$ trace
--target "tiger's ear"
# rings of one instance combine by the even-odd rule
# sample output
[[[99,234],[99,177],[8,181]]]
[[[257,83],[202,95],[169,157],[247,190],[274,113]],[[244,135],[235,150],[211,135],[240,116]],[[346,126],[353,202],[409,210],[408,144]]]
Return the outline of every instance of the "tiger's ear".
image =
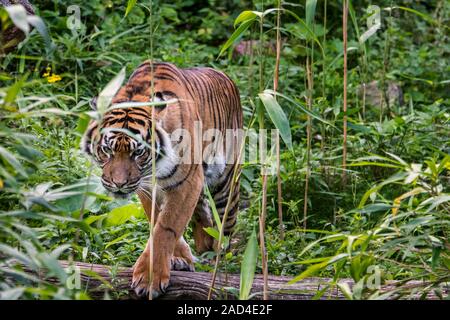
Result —
[[[94,111],[98,110],[97,109],[97,101],[98,97],[96,96],[92,98],[89,102],[89,104]]]

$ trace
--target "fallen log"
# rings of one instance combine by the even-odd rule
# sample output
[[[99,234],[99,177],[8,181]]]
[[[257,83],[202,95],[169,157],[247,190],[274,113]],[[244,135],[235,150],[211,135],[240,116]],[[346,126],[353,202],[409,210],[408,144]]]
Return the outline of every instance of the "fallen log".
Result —
[[[66,261],[61,261],[62,266],[75,268],[80,274],[81,283],[86,287],[91,297],[95,299],[101,299],[105,297],[105,292],[120,293],[120,299],[139,299],[130,287],[132,275],[132,268],[120,268],[117,272],[112,272],[110,267],[102,265],[77,262],[70,263]],[[332,285],[332,279],[326,278],[311,277],[292,284],[287,283],[293,278],[282,276],[269,276],[269,298],[277,300],[306,300],[313,299],[318,292],[325,291],[319,299],[345,299],[344,295],[336,285]],[[159,299],[207,299],[212,277],[212,273],[202,272],[192,272],[172,271],[169,286],[166,293]],[[218,274],[212,295],[212,299],[236,299],[239,291],[240,279],[239,275],[231,274]],[[423,298],[428,299],[439,299],[438,295],[432,289],[422,298],[423,287],[429,289],[433,284],[422,281],[411,281],[402,284],[401,290],[409,289],[409,293],[416,288],[417,292],[403,298],[414,299]],[[262,299],[263,281],[262,275],[256,275],[254,280],[251,299]],[[388,281],[381,286],[380,292],[385,293],[391,291],[396,291],[400,281]],[[346,284],[350,289],[354,284],[352,279],[341,279],[337,283]],[[402,297],[401,292],[396,292],[387,299],[396,299]],[[448,285],[440,289],[443,295],[448,295]]]

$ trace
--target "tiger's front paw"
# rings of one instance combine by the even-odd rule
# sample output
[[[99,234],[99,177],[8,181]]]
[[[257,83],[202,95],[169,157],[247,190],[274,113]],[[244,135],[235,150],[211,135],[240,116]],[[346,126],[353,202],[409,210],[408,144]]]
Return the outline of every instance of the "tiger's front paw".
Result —
[[[133,268],[133,273],[131,287],[135,291],[138,296],[142,296],[147,295],[148,291],[149,283],[149,255],[148,251],[144,251],[138,259],[135,264]]]
[[[135,264],[133,270],[133,274],[131,287],[132,287],[138,296],[148,296],[151,287],[152,299],[153,299],[165,293],[167,286],[168,288],[170,277],[170,265],[169,261],[164,265],[159,265],[159,266],[155,263],[153,267],[154,271],[152,284],[150,284],[150,271],[149,256],[147,252],[144,252],[139,258]]]

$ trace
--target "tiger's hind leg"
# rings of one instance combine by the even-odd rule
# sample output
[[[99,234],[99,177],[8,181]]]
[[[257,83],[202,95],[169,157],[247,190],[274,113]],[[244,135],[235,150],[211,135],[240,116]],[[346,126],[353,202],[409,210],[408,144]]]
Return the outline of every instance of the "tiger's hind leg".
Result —
[[[213,193],[213,197],[217,211],[222,221],[226,211],[227,211],[226,217],[223,228],[224,228],[224,235],[230,235],[233,231],[237,220],[237,216],[239,211],[239,207],[240,183],[239,174],[240,168],[238,168],[236,179],[234,183],[232,182],[234,173],[234,166],[229,164],[226,168],[222,178],[214,189]]]
[[[200,197],[195,210],[193,218],[194,223],[193,228],[193,234],[195,242],[196,251],[199,255],[207,251],[212,251],[214,247],[214,239],[208,234],[204,230],[204,228],[213,227],[212,213],[205,195],[203,193]]]
[[[237,220],[237,216],[239,209],[239,191],[240,181],[239,176],[236,180],[231,193],[232,181],[234,166],[229,165],[221,178],[214,187],[211,187],[212,191],[212,195],[220,220],[222,221],[226,210],[228,210],[227,216],[224,225],[224,235],[227,236],[232,233]],[[206,195],[202,194],[197,204],[193,218],[194,220],[193,234],[195,240],[196,252],[200,254],[207,251],[218,250],[218,245],[217,240],[216,240],[204,231],[204,228],[211,227],[215,225],[213,221],[213,214],[207,200]]]

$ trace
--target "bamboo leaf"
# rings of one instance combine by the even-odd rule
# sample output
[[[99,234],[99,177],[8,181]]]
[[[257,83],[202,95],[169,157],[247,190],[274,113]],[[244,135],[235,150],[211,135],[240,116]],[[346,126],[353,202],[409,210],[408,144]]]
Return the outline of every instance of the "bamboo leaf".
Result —
[[[306,17],[306,24],[312,31],[313,27],[313,22],[315,14],[316,8],[317,0],[307,0],[306,3],[305,9]]]
[[[128,232],[116,238],[111,241],[107,242],[105,246],[105,249],[107,249],[111,246],[120,242],[124,239],[126,239],[131,233],[132,232]]]
[[[240,285],[239,300],[248,300],[249,296],[251,290],[255,272],[258,254],[258,245],[256,237],[256,233],[254,229],[246,247],[241,265]]]
[[[16,300],[20,298],[24,292],[26,288],[24,287],[14,287],[13,289],[9,289],[1,291],[0,294],[0,300]]]
[[[362,208],[372,193],[379,191],[382,187],[388,184],[390,184],[398,181],[404,179],[407,174],[408,173],[402,172],[400,172],[396,174],[387,179],[381,183],[377,185],[376,185],[367,191],[366,192],[363,196],[358,206],[358,208]]]
[[[15,26],[25,33],[27,36],[30,31],[30,27],[29,24],[27,20],[27,13],[25,9],[22,5],[18,4],[17,5],[13,5],[4,7]]]
[[[219,57],[232,45],[239,39],[248,28],[252,25],[255,20],[256,19],[252,19],[244,22],[238,27],[227,41],[223,46],[219,54]]]
[[[305,29],[307,33],[307,35],[311,37],[318,45],[321,50],[322,56],[325,57],[325,54],[321,43],[313,31],[308,27],[307,23],[296,14],[290,10],[284,9],[284,11],[294,17]]]
[[[400,9],[404,11],[412,13],[420,17],[426,21],[431,24],[436,25],[439,23],[436,21],[430,16],[421,12],[407,7],[399,6],[394,6],[390,8],[385,8],[385,10]],[[449,27],[444,25],[445,29]]]
[[[116,94],[120,88],[125,78],[125,67],[120,70],[120,71],[106,86],[100,93],[97,100],[97,105],[98,111],[100,114],[104,114],[104,113],[110,105],[113,98]]]
[[[348,300],[353,300],[352,293],[350,288],[348,284],[348,283],[343,282],[341,283],[337,283],[338,288],[339,288],[344,295]]]
[[[219,240],[220,236],[219,231],[217,229],[210,227],[206,227],[208,228],[203,228],[206,233],[212,237],[217,240]]]
[[[52,46],[52,41],[48,33],[46,25],[40,17],[33,15],[29,16],[27,16],[27,22],[36,29],[39,34],[41,35],[44,40],[46,45],[46,49],[50,49]]]
[[[245,21],[249,21],[255,19],[257,16],[254,11],[247,10],[242,12],[241,12],[234,22],[234,29],[238,25]]]
[[[24,177],[28,176],[25,170],[17,158],[10,152],[6,149],[0,146],[0,156],[4,161],[9,163],[18,173]]]
[[[208,198],[208,201],[211,208],[216,225],[219,231],[220,230],[222,229],[222,225],[221,220],[216,207],[215,202],[213,198],[207,185],[205,183],[205,187],[204,190]]]
[[[127,6],[125,14],[125,17],[129,16],[128,15],[134,7],[136,4],[137,0],[128,0]]]
[[[297,101],[289,97],[278,92],[273,91],[268,89],[263,92],[266,93],[273,95],[276,95],[281,97],[292,103],[301,110],[305,113],[309,115],[313,118],[322,122],[336,129],[339,129],[329,122],[325,120],[315,113],[304,106],[304,105]]]
[[[318,271],[324,268],[329,265],[348,257],[348,253],[343,253],[336,255],[325,261],[317,264],[315,264],[309,267],[303,272],[298,276],[288,282],[288,284],[292,284],[297,282],[316,273]]]
[[[292,150],[292,139],[290,126],[289,121],[283,110],[274,97],[274,96],[266,92],[258,94],[268,114],[275,126],[279,131],[282,138],[288,147],[288,148]]]

